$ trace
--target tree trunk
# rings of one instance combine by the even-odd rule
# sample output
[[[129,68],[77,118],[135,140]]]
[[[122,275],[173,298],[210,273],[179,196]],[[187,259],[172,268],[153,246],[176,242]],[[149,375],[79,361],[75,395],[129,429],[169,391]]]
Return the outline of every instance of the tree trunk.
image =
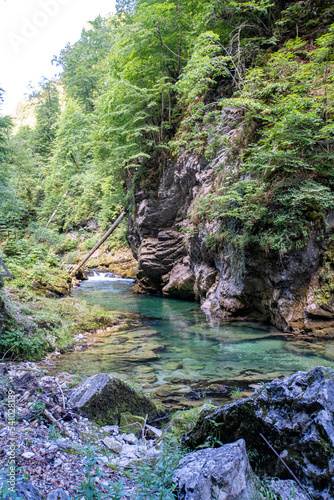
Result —
[[[76,267],[71,271],[70,275],[72,278],[85,263],[95,252],[102,244],[112,233],[117,227],[123,218],[125,214],[124,210],[111,227],[93,248]]]

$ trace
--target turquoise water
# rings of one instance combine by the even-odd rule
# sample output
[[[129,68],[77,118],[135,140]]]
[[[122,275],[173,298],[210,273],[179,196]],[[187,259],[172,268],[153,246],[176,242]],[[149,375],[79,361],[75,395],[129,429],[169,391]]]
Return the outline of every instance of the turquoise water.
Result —
[[[74,295],[92,304],[98,304],[106,308],[127,313],[127,326],[118,330],[94,339],[94,346],[82,351],[77,351],[61,357],[57,363],[57,370],[88,376],[96,373],[105,372],[121,377],[147,390],[178,400],[183,397],[198,395],[200,388],[206,388],[211,384],[226,384],[232,386],[246,387],[247,385],[287,375],[298,370],[308,370],[318,365],[334,367],[334,341],[314,343],[288,340],[283,334],[274,328],[254,323],[236,322],[232,323],[207,317],[196,303],[150,296],[136,295],[131,292],[133,281],[124,279],[109,279],[99,275],[84,282],[74,291]]]

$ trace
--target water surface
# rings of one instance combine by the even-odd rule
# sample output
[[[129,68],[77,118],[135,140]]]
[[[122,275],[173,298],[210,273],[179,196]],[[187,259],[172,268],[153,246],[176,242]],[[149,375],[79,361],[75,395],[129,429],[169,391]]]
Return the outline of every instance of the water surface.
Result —
[[[137,295],[132,293],[133,280],[112,278],[96,275],[84,282],[74,291],[74,295],[92,304],[127,313],[127,326],[94,338],[94,346],[62,356],[57,362],[57,370],[87,376],[102,372],[110,373],[165,399],[183,404],[205,397],[221,396],[224,391],[222,384],[243,387],[250,384],[288,375],[299,370],[309,370],[318,365],[334,367],[334,341],[321,342],[291,341],[275,328],[255,323],[229,322],[207,317],[194,302],[184,301],[151,296]]]

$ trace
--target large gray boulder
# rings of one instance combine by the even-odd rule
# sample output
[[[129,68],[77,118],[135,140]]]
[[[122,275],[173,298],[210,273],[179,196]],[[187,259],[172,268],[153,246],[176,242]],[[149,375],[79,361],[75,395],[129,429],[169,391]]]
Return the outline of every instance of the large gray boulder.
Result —
[[[119,425],[121,414],[127,412],[135,415],[144,417],[148,414],[148,419],[154,419],[159,413],[157,408],[153,402],[145,396],[138,392],[122,381],[107,374],[102,373],[90,377],[80,384],[71,392],[69,402],[69,407],[75,407],[79,413],[85,413],[91,419],[101,425]]]
[[[188,454],[180,461],[178,469],[175,471],[173,479],[177,486],[177,496],[178,500],[251,500],[252,486],[252,482],[250,478],[251,469],[249,463],[244,440],[241,439],[233,443],[227,444],[219,448],[209,448]]]
[[[285,479],[292,477],[260,435],[261,433],[284,460],[301,482],[334,496],[334,373],[334,369],[318,367],[308,372],[298,372],[284,379],[277,379],[256,390],[250,398],[232,403],[214,410],[204,410],[192,432],[184,440],[188,446],[195,447],[205,442],[209,436],[215,436],[223,443],[242,438],[246,441],[247,447],[256,458],[257,466],[269,475]],[[324,498],[321,494],[318,498]]]

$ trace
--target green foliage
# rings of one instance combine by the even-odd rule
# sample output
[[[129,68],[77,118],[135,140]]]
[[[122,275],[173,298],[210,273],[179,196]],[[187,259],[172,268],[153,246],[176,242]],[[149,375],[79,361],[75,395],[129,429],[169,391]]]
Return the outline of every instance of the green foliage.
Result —
[[[149,498],[153,500],[174,500],[173,489],[173,482],[172,480],[174,471],[178,465],[183,453],[175,437],[171,435],[166,435],[160,447],[161,453],[158,459],[150,461],[140,462],[134,471],[134,478],[137,484],[137,500],[145,500]]]
[[[230,395],[231,395],[233,399],[237,399],[237,400],[242,398],[242,392],[236,387],[234,388],[230,391]]]
[[[329,31],[316,40],[313,48],[306,42],[298,38],[290,41],[280,50],[269,58],[263,66],[251,69],[246,76],[239,98],[223,99],[223,103],[240,107],[246,114],[246,119],[257,126],[257,136],[253,137],[254,142],[244,150],[243,180],[222,175],[222,181],[216,192],[200,198],[198,214],[205,219],[221,221],[221,230],[211,237],[211,246],[229,242],[242,249],[248,243],[258,244],[266,250],[274,250],[283,254],[294,248],[298,249],[305,245],[312,230],[320,230],[324,228],[326,214],[334,208],[333,183],[334,137],[333,76],[334,54],[333,26]],[[237,145],[231,141],[231,161]]]
[[[85,478],[79,486],[75,500],[79,500],[83,498],[86,500],[120,500],[125,496],[124,479],[120,479],[117,483],[105,484],[102,488],[96,485],[96,480],[104,477],[106,475],[101,472],[99,467],[95,449],[90,445],[86,448],[82,448],[78,450],[85,456]]]
[[[60,109],[57,85],[51,80],[44,80],[39,90],[33,94],[32,98],[36,101],[36,109],[35,113],[36,119],[36,125],[34,129],[34,144],[36,153],[42,158],[45,159],[50,155],[52,146],[56,135],[57,125],[57,119]]]
[[[181,96],[181,101],[188,105],[195,104],[197,99],[207,92],[210,85],[216,83],[216,78],[227,73],[224,67],[224,63],[230,59],[221,55],[222,49],[219,43],[219,36],[215,33],[210,31],[201,34],[195,46],[190,60],[187,65],[185,70],[178,81],[175,85],[175,89]]]
[[[49,426],[48,439],[50,440],[54,439],[58,439],[62,437],[62,435],[59,431],[56,425],[53,424]]]
[[[251,493],[251,500],[280,500],[281,497],[277,495],[273,492],[265,481],[261,481],[258,477],[254,477],[253,479],[253,483],[255,488],[255,491]],[[294,493],[292,490],[289,500],[293,500],[294,498]]]
[[[179,439],[186,433],[190,432],[195,426],[202,410],[213,407],[213,405],[204,404],[206,405],[198,407],[193,408],[189,410],[177,411],[173,416],[171,420],[169,425],[171,429],[172,434],[178,439]]]

